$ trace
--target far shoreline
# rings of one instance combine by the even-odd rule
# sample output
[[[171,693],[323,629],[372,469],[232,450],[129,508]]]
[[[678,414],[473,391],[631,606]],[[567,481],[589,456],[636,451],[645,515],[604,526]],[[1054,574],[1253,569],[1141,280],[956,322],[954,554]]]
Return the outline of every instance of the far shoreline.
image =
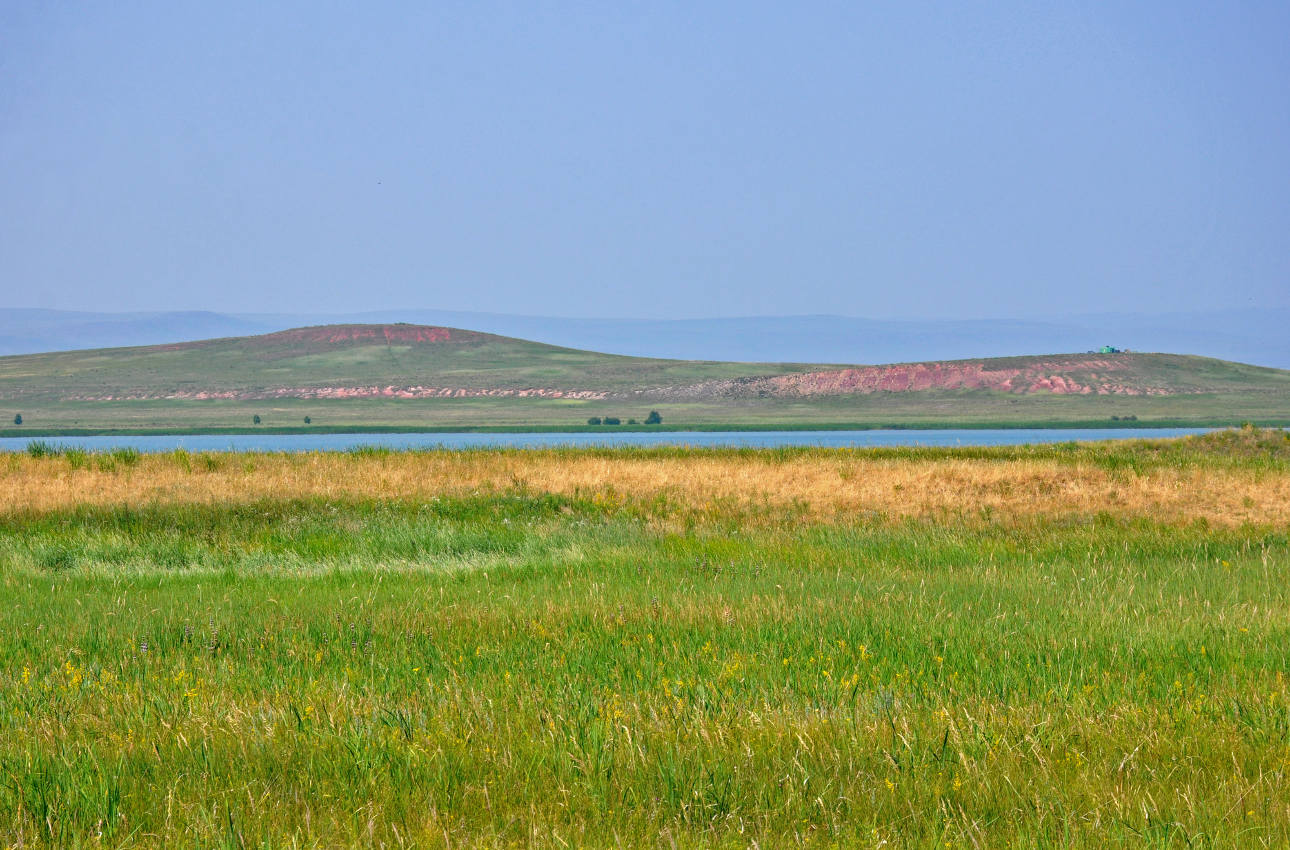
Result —
[[[1252,424],[1258,427],[1290,428],[1290,420],[1268,420],[1251,423],[1247,420],[1227,419],[1153,419],[1119,420],[1088,420],[920,422],[754,423],[734,423],[659,425],[494,425],[460,426],[349,425],[158,428],[44,428],[23,426],[0,428],[0,438],[23,438],[121,436],[125,437],[350,434],[468,434],[627,433],[869,431],[1030,430],[1130,430],[1166,428],[1226,428]]]

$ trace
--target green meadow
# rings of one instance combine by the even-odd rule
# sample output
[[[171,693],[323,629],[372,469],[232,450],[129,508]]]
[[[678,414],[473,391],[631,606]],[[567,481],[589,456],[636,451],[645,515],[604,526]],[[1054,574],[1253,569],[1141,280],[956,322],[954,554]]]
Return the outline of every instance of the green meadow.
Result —
[[[643,421],[651,409],[661,412],[664,429],[829,428],[843,429],[870,428],[1235,426],[1248,420],[1263,425],[1290,425],[1290,390],[1277,388],[1261,392],[1227,391],[1160,396],[1065,396],[1050,394],[1008,396],[986,390],[951,390],[873,393],[791,399],[716,398],[695,400],[615,399],[606,400],[483,398],[408,399],[337,399],[76,401],[33,399],[11,400],[0,419],[0,437],[15,437],[97,433],[249,433],[264,432],[521,430],[624,430],[631,426],[589,428],[588,418],[610,416]],[[21,427],[11,423],[16,412],[24,417]]]
[[[429,496],[295,495],[266,498],[14,507],[0,517],[0,838],[11,847],[1282,847],[1290,844],[1290,548],[1284,521],[1224,522],[1199,503],[1188,521],[1154,519],[1148,506],[1038,515],[988,509],[899,514],[880,509],[823,515],[804,502],[626,493],[609,485],[559,494],[518,483]],[[1199,474],[1222,469],[1265,487],[1288,476],[1284,445],[1267,451],[1140,452]],[[27,487],[33,476],[153,475],[135,455],[92,464],[52,453],[3,465],[6,487]],[[1023,450],[909,452],[893,476],[915,476],[929,457],[965,467],[1015,462]],[[1146,461],[1112,465],[1126,493],[1158,472]],[[401,455],[373,451],[343,463],[398,465]],[[257,458],[212,454],[209,464],[256,466]],[[704,452],[671,450],[668,462],[684,465]],[[740,452],[729,462],[770,463],[761,452]],[[823,464],[861,455],[811,451]]]

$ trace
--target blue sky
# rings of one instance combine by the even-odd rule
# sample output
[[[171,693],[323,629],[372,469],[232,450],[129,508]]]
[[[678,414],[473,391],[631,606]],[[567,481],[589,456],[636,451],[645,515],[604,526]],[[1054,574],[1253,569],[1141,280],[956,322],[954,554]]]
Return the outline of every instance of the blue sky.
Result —
[[[831,313],[878,317],[1039,317],[1114,310],[1148,312],[1290,305],[1290,50],[1290,5],[1265,3],[991,4],[869,3],[214,3],[5,4],[0,23],[0,306],[106,310],[345,311],[410,307],[554,315],[678,317]]]

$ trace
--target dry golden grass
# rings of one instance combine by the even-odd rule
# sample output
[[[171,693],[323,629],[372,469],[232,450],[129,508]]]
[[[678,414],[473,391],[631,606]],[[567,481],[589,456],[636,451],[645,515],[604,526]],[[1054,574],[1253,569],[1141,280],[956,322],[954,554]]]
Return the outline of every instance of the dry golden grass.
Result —
[[[0,513],[53,510],[79,505],[251,502],[269,498],[423,498],[523,488],[560,494],[610,492],[630,500],[666,499],[683,506],[697,507],[716,502],[741,505],[799,506],[817,520],[862,512],[880,512],[892,517],[991,512],[997,516],[1085,514],[1107,511],[1122,517],[1145,516],[1161,522],[1205,521],[1230,528],[1244,523],[1290,525],[1290,474],[1277,469],[1214,465],[1157,465],[1138,471],[1043,458],[940,456],[903,458],[842,451],[779,457],[769,453],[692,453],[655,456],[612,452],[585,453],[560,451],[454,451],[380,454],[226,454],[145,456],[130,464],[77,463],[64,457],[11,456],[0,467]]]

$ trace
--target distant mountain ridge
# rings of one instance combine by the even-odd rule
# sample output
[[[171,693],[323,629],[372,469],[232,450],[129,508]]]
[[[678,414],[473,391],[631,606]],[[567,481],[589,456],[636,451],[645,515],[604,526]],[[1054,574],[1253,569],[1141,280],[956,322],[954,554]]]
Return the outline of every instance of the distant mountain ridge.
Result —
[[[356,314],[230,314],[201,311],[142,313],[101,313],[27,309],[0,309],[0,355],[158,344],[235,336],[249,336],[303,326],[339,323],[405,323],[458,327],[567,347],[643,357],[758,362],[837,363],[893,363],[1024,355],[1044,351],[1090,351],[1106,344],[1131,350],[1184,353],[1290,369],[1290,309],[1244,310],[1156,315],[1112,314],[1077,316],[1051,320],[880,320],[824,315],[665,320],[562,318],[435,310],[374,311]]]

